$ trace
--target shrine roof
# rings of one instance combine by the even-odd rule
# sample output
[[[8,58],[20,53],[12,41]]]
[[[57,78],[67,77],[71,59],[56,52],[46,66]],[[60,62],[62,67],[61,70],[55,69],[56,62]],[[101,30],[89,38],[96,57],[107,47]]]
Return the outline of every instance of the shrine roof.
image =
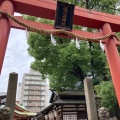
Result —
[[[84,91],[72,90],[68,91],[60,92],[52,91],[51,99],[50,97],[50,102],[51,104],[43,109],[40,113],[44,113],[43,114],[47,112],[52,109],[53,109],[54,106],[58,106],[61,105],[59,106],[64,105],[85,105],[86,103],[85,98]]]
[[[77,99],[72,100],[68,99],[70,100],[64,100],[60,99],[58,100],[52,104],[57,105],[57,104],[60,105],[70,105],[68,104],[73,105],[77,105],[75,104],[79,105],[82,104],[86,104],[85,100],[81,100]]]
[[[56,102],[56,101],[60,99],[63,100],[77,100],[82,101],[80,100],[85,100],[85,95],[84,91],[80,90],[82,91],[74,90],[70,90],[68,91],[60,92],[52,91],[52,94],[50,99],[50,103]]]
[[[80,91],[72,90],[73,91],[69,90],[71,91],[66,91],[58,93],[56,93],[60,96],[84,96],[84,94],[85,96],[84,91]]]
[[[20,115],[23,116],[35,116],[37,114],[29,111],[27,112],[23,112],[16,110],[14,110],[14,113],[19,115],[20,117]],[[5,107],[6,106],[1,106],[0,109]]]
[[[16,113],[20,115],[27,116],[35,116],[36,114],[37,113],[27,112],[22,112],[15,110],[15,114]]]
[[[29,112],[24,106],[17,103],[15,103],[16,105],[17,106],[22,109],[28,112]]]

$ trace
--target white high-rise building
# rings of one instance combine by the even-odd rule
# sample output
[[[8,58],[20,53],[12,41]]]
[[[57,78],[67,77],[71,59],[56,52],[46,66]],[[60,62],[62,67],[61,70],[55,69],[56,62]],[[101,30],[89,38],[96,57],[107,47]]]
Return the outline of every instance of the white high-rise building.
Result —
[[[43,80],[40,73],[36,71],[32,70],[30,70],[30,73],[25,73],[23,77],[21,92],[21,95],[20,104],[23,104],[26,108],[32,112],[39,112],[50,103],[48,102],[49,96],[49,87],[48,82],[45,78],[45,80]]]

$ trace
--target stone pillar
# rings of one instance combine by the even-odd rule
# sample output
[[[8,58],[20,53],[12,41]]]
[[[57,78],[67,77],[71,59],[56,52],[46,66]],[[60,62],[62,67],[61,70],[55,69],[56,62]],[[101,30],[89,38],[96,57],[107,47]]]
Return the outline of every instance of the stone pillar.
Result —
[[[97,112],[96,108],[96,104],[94,95],[93,84],[92,79],[89,78],[85,78],[84,81],[84,87],[86,102],[87,110],[88,120],[98,120]]]
[[[17,86],[18,74],[16,73],[10,73],[9,78],[9,82],[7,91],[6,104],[5,106],[10,108],[11,110],[11,119],[9,120],[13,120],[14,118],[14,112],[16,97],[16,92]]]

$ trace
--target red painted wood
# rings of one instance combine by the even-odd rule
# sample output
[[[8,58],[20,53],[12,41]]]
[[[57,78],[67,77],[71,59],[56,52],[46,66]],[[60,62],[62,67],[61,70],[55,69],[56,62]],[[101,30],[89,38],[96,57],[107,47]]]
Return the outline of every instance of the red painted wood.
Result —
[[[1,71],[3,63],[5,53],[8,40],[10,29],[10,24],[8,19],[4,16],[3,15],[0,19],[0,74],[1,72]],[[10,1],[5,1],[1,4],[0,9],[5,11],[9,11],[9,13],[13,14],[14,10],[13,5]]]
[[[109,23],[111,25],[112,31],[116,32],[120,31],[120,16],[114,15],[92,11],[83,8],[77,7],[75,7],[74,24],[89,27],[99,29],[106,23]],[[26,14],[38,17],[54,20],[55,18],[56,4],[57,3],[51,0],[11,0],[13,3],[15,7],[15,12],[20,12],[18,13]],[[4,0],[0,0],[1,3]]]
[[[19,16],[15,18],[19,19],[22,23],[23,22],[26,24],[39,29],[39,28],[45,30],[55,30],[54,27],[54,26],[47,24],[36,22],[28,20],[23,19],[23,18]],[[91,33],[92,32],[87,32],[79,30],[77,30],[73,29],[71,32],[77,35],[88,37],[93,38],[102,37],[103,36],[101,32]],[[17,22],[11,21],[11,26],[12,28],[23,29],[24,31],[25,28],[16,23]],[[71,38],[71,37],[64,34],[53,34],[56,36],[64,37]]]
[[[105,51],[106,55],[110,70],[111,73],[114,86],[114,87],[118,101],[120,107],[120,59],[118,51],[116,45],[115,41],[116,41],[115,39],[111,38],[108,39],[106,39],[105,47]],[[103,29],[103,35],[109,34],[113,32],[112,31],[110,25],[106,23],[107,24],[104,24],[102,31]]]

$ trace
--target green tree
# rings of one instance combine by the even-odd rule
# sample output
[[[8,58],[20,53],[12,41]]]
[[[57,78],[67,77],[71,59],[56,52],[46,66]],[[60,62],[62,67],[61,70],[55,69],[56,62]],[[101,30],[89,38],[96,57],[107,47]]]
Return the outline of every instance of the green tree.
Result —
[[[80,49],[75,48],[75,42],[71,42],[71,40],[66,38],[55,37],[56,41],[57,41],[57,45],[55,46],[51,44],[50,35],[42,35],[34,33],[30,33],[28,42],[29,46],[28,50],[31,56],[32,56],[36,59],[35,60],[31,65],[32,68],[36,70],[40,71],[43,77],[49,77],[50,81],[50,85],[53,89],[57,90],[74,89],[72,88],[78,89],[80,88],[78,83],[81,81],[82,82],[84,78],[88,76],[92,77],[95,82],[95,84],[98,84],[100,80],[104,80],[106,81],[111,79],[108,69],[106,60],[105,55],[100,49],[99,44],[89,42],[80,41]],[[78,5],[87,8],[91,10],[95,10],[107,12],[115,14],[117,5],[118,4],[118,0],[111,0],[107,1],[105,0],[101,0],[99,3],[98,0],[82,0],[80,2],[76,0],[77,4]],[[50,21],[42,19],[38,19],[33,17],[25,16],[28,19],[53,24],[53,21]],[[74,28],[81,29],[82,29],[82,27],[74,26]],[[94,31],[93,29],[87,28],[87,31]],[[102,6],[106,6],[109,7],[104,10]],[[71,0],[67,1],[72,3],[75,2]],[[115,9],[111,9],[111,8],[115,8]]]
[[[120,1],[118,0],[107,0],[109,1],[103,0],[67,0],[67,2],[74,4],[78,6],[86,8],[90,10],[94,10],[102,12],[104,12],[112,14],[116,14],[116,11],[118,11],[119,13],[120,9],[120,8],[117,7],[120,5]],[[58,0],[61,1],[66,2],[66,0]]]
[[[114,89],[112,81],[105,81],[101,82],[101,84],[97,85],[94,87],[96,92],[99,97],[101,97],[101,106],[103,106],[109,109],[110,111],[113,115],[114,117],[114,115],[118,117],[119,120],[120,118],[120,111],[117,100]]]

